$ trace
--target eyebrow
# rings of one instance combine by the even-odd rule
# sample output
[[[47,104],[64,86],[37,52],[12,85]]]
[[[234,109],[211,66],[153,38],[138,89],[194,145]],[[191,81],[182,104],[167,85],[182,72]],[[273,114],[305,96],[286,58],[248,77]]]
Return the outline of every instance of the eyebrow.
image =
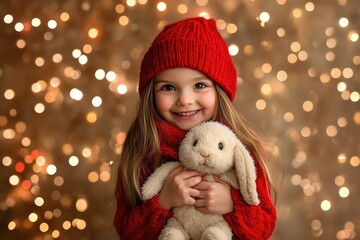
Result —
[[[190,80],[196,81],[203,80],[208,80],[212,81],[209,77],[205,76],[198,76],[200,77],[196,77]],[[160,83],[164,83],[171,82],[170,80],[162,79],[153,79],[155,80],[154,82],[155,84]]]

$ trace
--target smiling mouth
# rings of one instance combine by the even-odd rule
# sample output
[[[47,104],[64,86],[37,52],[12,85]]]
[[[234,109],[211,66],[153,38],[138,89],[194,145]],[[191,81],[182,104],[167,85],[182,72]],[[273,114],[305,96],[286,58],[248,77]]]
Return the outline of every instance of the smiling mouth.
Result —
[[[175,114],[179,115],[177,116],[182,116],[186,117],[187,116],[191,116],[197,113],[199,110],[193,110],[195,111],[183,112],[176,112]]]

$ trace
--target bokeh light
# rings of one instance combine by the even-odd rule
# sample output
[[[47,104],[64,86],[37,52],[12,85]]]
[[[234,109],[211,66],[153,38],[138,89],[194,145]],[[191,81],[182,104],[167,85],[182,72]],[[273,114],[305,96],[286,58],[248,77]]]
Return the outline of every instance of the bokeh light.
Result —
[[[277,226],[271,240],[295,239],[358,239],[360,218],[359,195],[359,175],[360,77],[359,12],[358,1],[341,0],[333,1],[275,0],[223,1],[217,0],[173,1],[126,0],[122,1],[34,1],[4,1],[0,3],[1,14],[0,63],[0,239],[14,240],[19,239],[44,240],[59,239],[118,239],[112,221],[115,208],[114,194],[117,160],[136,106],[139,69],[142,57],[156,35],[166,24],[191,16],[202,16],[216,19],[216,26],[228,45],[228,50],[234,61],[238,74],[237,96],[234,102],[236,108],[271,142],[270,155],[283,166],[285,174],[276,207],[278,212]]]

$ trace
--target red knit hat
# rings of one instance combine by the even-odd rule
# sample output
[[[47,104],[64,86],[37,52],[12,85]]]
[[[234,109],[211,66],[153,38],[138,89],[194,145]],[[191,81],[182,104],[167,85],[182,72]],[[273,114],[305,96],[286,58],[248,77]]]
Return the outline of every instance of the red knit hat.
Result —
[[[236,70],[233,63],[226,44],[217,29],[215,21],[212,19],[208,20],[201,17],[187,19],[165,26],[164,30],[156,37],[145,55],[141,65],[139,84],[139,94],[141,95],[146,84],[158,73],[167,69],[181,67],[194,69],[199,71],[206,75],[220,86],[227,94],[232,102],[236,93],[236,87],[237,79]]]

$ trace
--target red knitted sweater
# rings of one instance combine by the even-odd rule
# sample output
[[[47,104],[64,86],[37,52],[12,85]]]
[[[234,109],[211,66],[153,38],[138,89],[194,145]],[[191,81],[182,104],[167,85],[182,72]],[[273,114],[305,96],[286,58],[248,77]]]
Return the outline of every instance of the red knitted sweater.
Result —
[[[250,240],[264,240],[269,238],[274,230],[276,222],[276,212],[267,188],[266,179],[258,163],[256,161],[257,173],[257,180],[256,180],[258,195],[260,200],[260,204],[256,206],[247,204],[243,199],[239,191],[232,188],[231,193],[234,203],[234,211],[225,215],[224,218],[233,230],[233,239]],[[164,227],[167,221],[172,215],[172,211],[162,209],[158,204],[158,195],[150,199],[142,202],[133,208],[125,201],[124,196],[117,196],[117,208],[113,222],[121,240],[156,240],[161,231]],[[169,159],[178,159],[178,148],[180,143],[185,136],[185,132],[171,125],[160,121],[157,125],[161,141],[161,146],[162,154]],[[146,169],[148,170],[143,179],[145,179],[151,174],[150,169]]]

